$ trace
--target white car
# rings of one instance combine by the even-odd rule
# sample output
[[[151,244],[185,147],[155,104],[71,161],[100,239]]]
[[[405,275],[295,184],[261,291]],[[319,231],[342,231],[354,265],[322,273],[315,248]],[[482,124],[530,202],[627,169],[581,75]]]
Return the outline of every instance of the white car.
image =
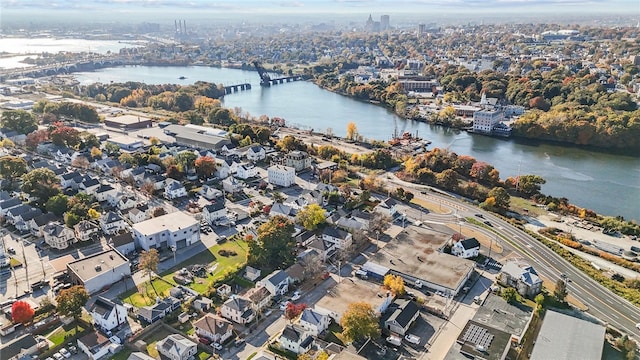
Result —
[[[62,354],[58,353],[54,353],[53,356],[54,359],[57,360],[63,360],[64,358],[64,356]]]
[[[218,343],[213,343],[212,345],[215,349],[219,351],[223,349],[223,347]]]
[[[286,310],[287,306],[289,305],[290,301],[285,301],[280,304],[280,310]]]
[[[293,294],[291,298],[292,301],[295,301],[301,298],[301,296],[300,292],[296,290]]]
[[[59,353],[65,357],[66,358],[70,358],[72,354],[65,348],[63,348],[59,350]]]
[[[640,330],[640,323],[638,323],[634,326],[636,326],[636,328]]]

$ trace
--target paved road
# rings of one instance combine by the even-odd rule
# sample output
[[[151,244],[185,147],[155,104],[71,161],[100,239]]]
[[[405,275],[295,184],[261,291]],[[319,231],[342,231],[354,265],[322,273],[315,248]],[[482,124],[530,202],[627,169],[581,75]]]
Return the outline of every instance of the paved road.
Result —
[[[392,177],[389,181],[419,191],[416,195],[430,201],[440,202],[453,212],[449,215],[437,214],[428,214],[424,216],[425,221],[444,222],[442,221],[457,222],[459,216],[468,217],[480,213],[489,221],[499,233],[507,237],[515,246],[503,241],[500,243],[508,250],[512,250],[530,260],[538,273],[554,282],[564,273],[572,280],[568,285],[569,293],[589,308],[587,312],[625,333],[640,341],[640,331],[635,326],[640,320],[640,309],[628,301],[616,295],[597,282],[574,267],[561,257],[525,232],[513,226],[500,218],[469,204],[441,194],[429,192],[425,194],[420,194],[419,190],[427,190],[427,187],[404,182]]]

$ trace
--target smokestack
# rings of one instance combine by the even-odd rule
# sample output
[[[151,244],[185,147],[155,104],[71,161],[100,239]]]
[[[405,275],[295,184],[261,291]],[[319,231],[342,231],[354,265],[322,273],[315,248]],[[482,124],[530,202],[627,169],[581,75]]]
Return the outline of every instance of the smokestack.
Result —
[[[178,31],[178,27],[177,20],[174,20],[174,28],[176,32]]]
[[[184,32],[185,36],[187,33],[186,24],[186,20],[183,20],[183,24]]]

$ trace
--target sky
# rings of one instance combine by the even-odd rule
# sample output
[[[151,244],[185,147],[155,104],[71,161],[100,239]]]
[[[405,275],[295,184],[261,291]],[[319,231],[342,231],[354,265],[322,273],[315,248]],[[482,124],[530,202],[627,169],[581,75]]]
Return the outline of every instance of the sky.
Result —
[[[202,11],[238,13],[354,13],[379,13],[426,12],[503,12],[507,13],[520,12],[554,13],[563,12],[619,13],[628,15],[635,13],[640,17],[640,0],[0,0],[0,9],[5,15],[17,12],[22,13],[47,11],[74,12],[96,12],[107,11],[112,12],[148,14],[170,10],[179,12]]]

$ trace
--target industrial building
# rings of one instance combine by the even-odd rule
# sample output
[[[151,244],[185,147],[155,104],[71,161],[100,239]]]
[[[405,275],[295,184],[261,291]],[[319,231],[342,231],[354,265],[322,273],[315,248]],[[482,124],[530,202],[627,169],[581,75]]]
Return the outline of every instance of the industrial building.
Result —
[[[116,283],[126,277],[131,276],[130,263],[128,259],[115,249],[111,249],[72,262],[67,264],[67,269],[72,284],[84,286],[89,293],[93,294]]]

